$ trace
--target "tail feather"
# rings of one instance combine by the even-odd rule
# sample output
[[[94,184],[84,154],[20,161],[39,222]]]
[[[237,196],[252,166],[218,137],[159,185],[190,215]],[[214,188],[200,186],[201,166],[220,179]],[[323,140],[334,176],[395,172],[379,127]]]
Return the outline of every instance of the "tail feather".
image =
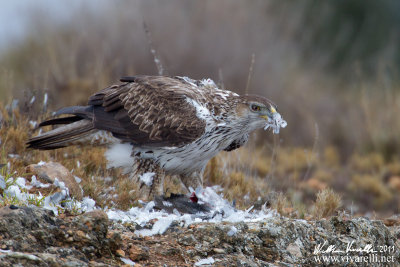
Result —
[[[27,141],[28,148],[30,148],[46,150],[60,148],[79,143],[79,140],[83,139],[94,132],[93,121],[92,123],[93,113],[93,107],[87,106],[75,106],[64,108],[56,112],[55,115],[70,114],[75,115],[68,117],[58,118],[47,120],[39,124],[39,127],[51,125],[64,125],[32,138]]]
[[[79,117],[88,119],[93,117],[93,106],[73,106],[69,107],[66,107],[61,109],[57,111],[54,115],[57,116],[64,114],[72,114]]]
[[[72,117],[67,117],[52,119],[50,119],[40,123],[39,126],[40,127],[51,125],[68,124],[81,120],[82,120],[82,118],[78,116],[70,116]]]
[[[74,122],[70,123],[52,130],[30,139],[27,143],[28,148],[40,149],[44,150],[53,149],[64,147],[71,145],[83,138],[93,133],[93,125],[91,121],[84,119]]]

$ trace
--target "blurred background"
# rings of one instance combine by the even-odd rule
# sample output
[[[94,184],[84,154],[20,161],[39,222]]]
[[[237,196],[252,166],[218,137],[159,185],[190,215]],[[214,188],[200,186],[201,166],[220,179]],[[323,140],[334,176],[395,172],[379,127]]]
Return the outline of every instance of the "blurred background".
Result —
[[[187,76],[195,79],[211,78],[224,88],[240,93],[248,92],[265,96],[273,100],[288,123],[288,127],[282,130],[278,137],[261,131],[253,138],[257,153],[250,153],[246,148],[240,153],[249,155],[225,159],[234,162],[246,162],[245,176],[256,176],[265,181],[271,191],[283,191],[291,202],[307,206],[308,201],[313,201],[320,190],[331,188],[343,198],[342,208],[356,213],[389,215],[400,211],[400,168],[400,85],[398,77],[400,68],[400,2],[393,0],[347,0],[327,1],[307,0],[301,1],[277,0],[263,1],[216,0],[194,1],[187,0],[99,1],[4,0],[0,5],[0,101],[5,105],[11,105],[13,100],[19,99],[20,112],[30,119],[37,119],[43,108],[31,101],[33,97],[40,100],[47,93],[49,110],[55,110],[66,105],[84,104],[91,94],[117,81],[122,76],[141,74],[155,75],[159,72],[155,63],[155,57],[162,63],[163,74]],[[218,182],[218,175],[210,173],[210,181]]]

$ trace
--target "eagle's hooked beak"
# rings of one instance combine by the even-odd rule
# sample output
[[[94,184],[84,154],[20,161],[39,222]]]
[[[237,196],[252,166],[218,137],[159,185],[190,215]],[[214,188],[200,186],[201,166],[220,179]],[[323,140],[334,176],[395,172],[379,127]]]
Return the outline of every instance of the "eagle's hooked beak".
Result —
[[[261,118],[263,118],[268,121],[273,118],[271,117],[273,116],[269,117],[268,115],[260,115]],[[275,108],[271,106],[270,108],[270,112],[272,116],[274,113],[278,113],[277,112]]]

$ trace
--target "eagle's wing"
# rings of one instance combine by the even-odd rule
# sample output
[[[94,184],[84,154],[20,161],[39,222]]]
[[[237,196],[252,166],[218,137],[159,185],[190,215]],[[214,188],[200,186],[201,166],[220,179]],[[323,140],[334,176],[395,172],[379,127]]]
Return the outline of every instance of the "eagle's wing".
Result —
[[[196,108],[187,102],[187,98],[195,98],[196,94],[187,82],[168,77],[146,76],[122,78],[127,84],[114,86],[104,89],[89,98],[88,104],[94,107],[94,115],[93,120],[95,128],[110,131],[115,137],[134,144],[150,146],[178,146],[190,143],[198,138],[204,133],[206,122],[196,116]]]

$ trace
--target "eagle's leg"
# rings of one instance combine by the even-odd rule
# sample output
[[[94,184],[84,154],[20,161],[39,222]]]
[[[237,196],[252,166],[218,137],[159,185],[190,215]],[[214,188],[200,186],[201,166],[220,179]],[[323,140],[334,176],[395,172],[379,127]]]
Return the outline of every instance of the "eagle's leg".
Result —
[[[180,175],[180,178],[182,182],[185,186],[190,193],[190,189],[191,187],[194,191],[195,190],[199,187],[202,187],[203,185],[203,173],[202,171],[200,172],[195,172],[189,175]]]
[[[157,164],[151,159],[144,159],[134,156],[134,162],[132,176],[133,180],[137,183],[139,189],[139,194],[138,195],[140,199],[145,200],[152,200],[155,196],[163,194],[164,181],[165,175],[165,171]]]

